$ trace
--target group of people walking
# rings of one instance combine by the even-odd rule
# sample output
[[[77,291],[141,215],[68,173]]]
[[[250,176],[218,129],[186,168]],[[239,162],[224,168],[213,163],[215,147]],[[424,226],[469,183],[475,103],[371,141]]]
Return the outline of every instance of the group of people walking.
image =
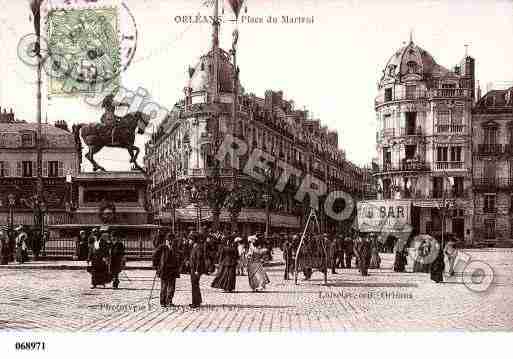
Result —
[[[249,284],[253,291],[264,290],[270,281],[262,263],[268,259],[268,250],[261,235],[250,236],[245,240],[234,233],[229,235],[225,234],[213,233],[206,234],[192,231],[184,240],[177,239],[173,233],[168,233],[158,238],[152,261],[156,272],[156,276],[160,278],[161,285],[160,294],[160,306],[165,307],[174,306],[173,300],[177,278],[183,273],[189,271],[191,283],[191,308],[197,308],[203,303],[199,284],[202,275],[216,273],[211,285],[212,288],[220,289],[226,292],[234,292],[236,288],[237,274],[242,275],[247,272]]]

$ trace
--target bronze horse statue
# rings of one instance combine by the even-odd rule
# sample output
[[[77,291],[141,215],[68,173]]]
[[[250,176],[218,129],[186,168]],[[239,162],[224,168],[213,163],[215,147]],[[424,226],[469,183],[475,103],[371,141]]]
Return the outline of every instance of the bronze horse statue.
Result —
[[[130,163],[137,169],[143,172],[145,171],[138,165],[137,160],[140,150],[137,146],[133,145],[135,141],[136,129],[138,134],[144,134],[145,129],[148,124],[151,117],[141,112],[134,112],[118,119],[112,124],[77,124],[73,126],[73,132],[75,136],[76,143],[81,147],[80,137],[88,147],[89,151],[85,156],[93,166],[93,171],[107,171],[95,161],[94,155],[105,147],[126,148],[130,156]]]

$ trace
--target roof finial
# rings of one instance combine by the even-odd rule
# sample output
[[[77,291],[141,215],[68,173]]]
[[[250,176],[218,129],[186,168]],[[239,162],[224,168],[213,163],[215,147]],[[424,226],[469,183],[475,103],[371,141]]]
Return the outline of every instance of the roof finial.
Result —
[[[468,52],[469,44],[465,44],[464,47],[465,45],[465,57],[468,57]]]
[[[410,44],[414,43],[413,42],[413,33],[414,31],[412,27],[410,30]]]

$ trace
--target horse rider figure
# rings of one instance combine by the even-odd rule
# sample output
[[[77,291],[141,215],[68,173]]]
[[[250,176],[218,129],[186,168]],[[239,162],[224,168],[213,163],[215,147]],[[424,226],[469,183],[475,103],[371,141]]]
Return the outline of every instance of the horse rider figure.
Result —
[[[126,103],[114,103],[114,94],[108,94],[104,99],[102,103],[102,107],[104,108],[104,113],[101,118],[101,122],[105,127],[111,131],[111,138],[113,146],[114,144],[114,139],[115,129],[119,124],[120,117],[116,116],[115,113],[116,107],[127,106],[125,107],[130,107],[130,104]]]

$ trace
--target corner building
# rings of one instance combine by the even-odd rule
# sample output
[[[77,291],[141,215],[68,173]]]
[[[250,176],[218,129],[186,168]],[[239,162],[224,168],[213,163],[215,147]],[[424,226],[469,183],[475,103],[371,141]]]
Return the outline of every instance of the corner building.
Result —
[[[372,195],[370,185],[373,179],[370,169],[361,169],[346,159],[344,151],[338,148],[338,134],[322,125],[319,120],[309,118],[307,111],[295,109],[292,101],[285,100],[282,91],[267,91],[263,98],[246,92],[236,78],[232,55],[219,47],[218,25],[214,24],[212,49],[200,58],[199,62],[188,69],[189,79],[184,91],[184,96],[175,106],[170,116],[161,124],[153,137],[146,145],[145,167],[152,180],[150,194],[156,219],[163,224],[175,224],[178,230],[184,230],[198,223],[209,226],[213,224],[213,213],[211,203],[204,197],[193,203],[190,186],[200,189],[211,188],[217,183],[230,192],[236,185],[245,190],[246,198],[237,220],[240,233],[247,234],[258,230],[263,231],[267,222],[266,206],[269,206],[271,232],[284,231],[299,231],[308,214],[307,202],[297,202],[294,197],[303,177],[308,174],[326,183],[327,191],[344,190],[357,200]],[[254,149],[259,149],[301,171],[301,176],[292,176],[282,192],[274,190],[270,195],[267,185],[259,182],[240,171],[234,172],[228,155],[222,163],[216,164],[215,154],[227,134],[232,134],[247,145],[249,155]],[[219,217],[221,229],[230,227],[230,216],[225,206],[221,206]],[[339,224],[320,214],[323,230],[335,230]],[[233,119],[233,104],[236,98],[235,123]],[[279,174],[277,169],[272,182],[276,183]]]
[[[374,175],[378,183],[378,199],[389,201],[408,200],[412,204],[411,221],[415,233],[441,233],[444,205],[446,209],[444,232],[454,234],[460,239],[472,242],[472,223],[473,209],[472,200],[471,113],[474,100],[475,78],[475,59],[466,55],[459,64],[450,69],[440,66],[429,53],[410,40],[408,44],[396,51],[386,64],[378,85],[378,95],[375,101],[376,118],[378,131],[376,135],[378,162],[375,166]]]
[[[496,245],[513,242],[513,87],[506,90],[494,90],[489,92],[482,98],[478,100],[473,112],[473,165],[475,208],[474,232],[479,243]]]

